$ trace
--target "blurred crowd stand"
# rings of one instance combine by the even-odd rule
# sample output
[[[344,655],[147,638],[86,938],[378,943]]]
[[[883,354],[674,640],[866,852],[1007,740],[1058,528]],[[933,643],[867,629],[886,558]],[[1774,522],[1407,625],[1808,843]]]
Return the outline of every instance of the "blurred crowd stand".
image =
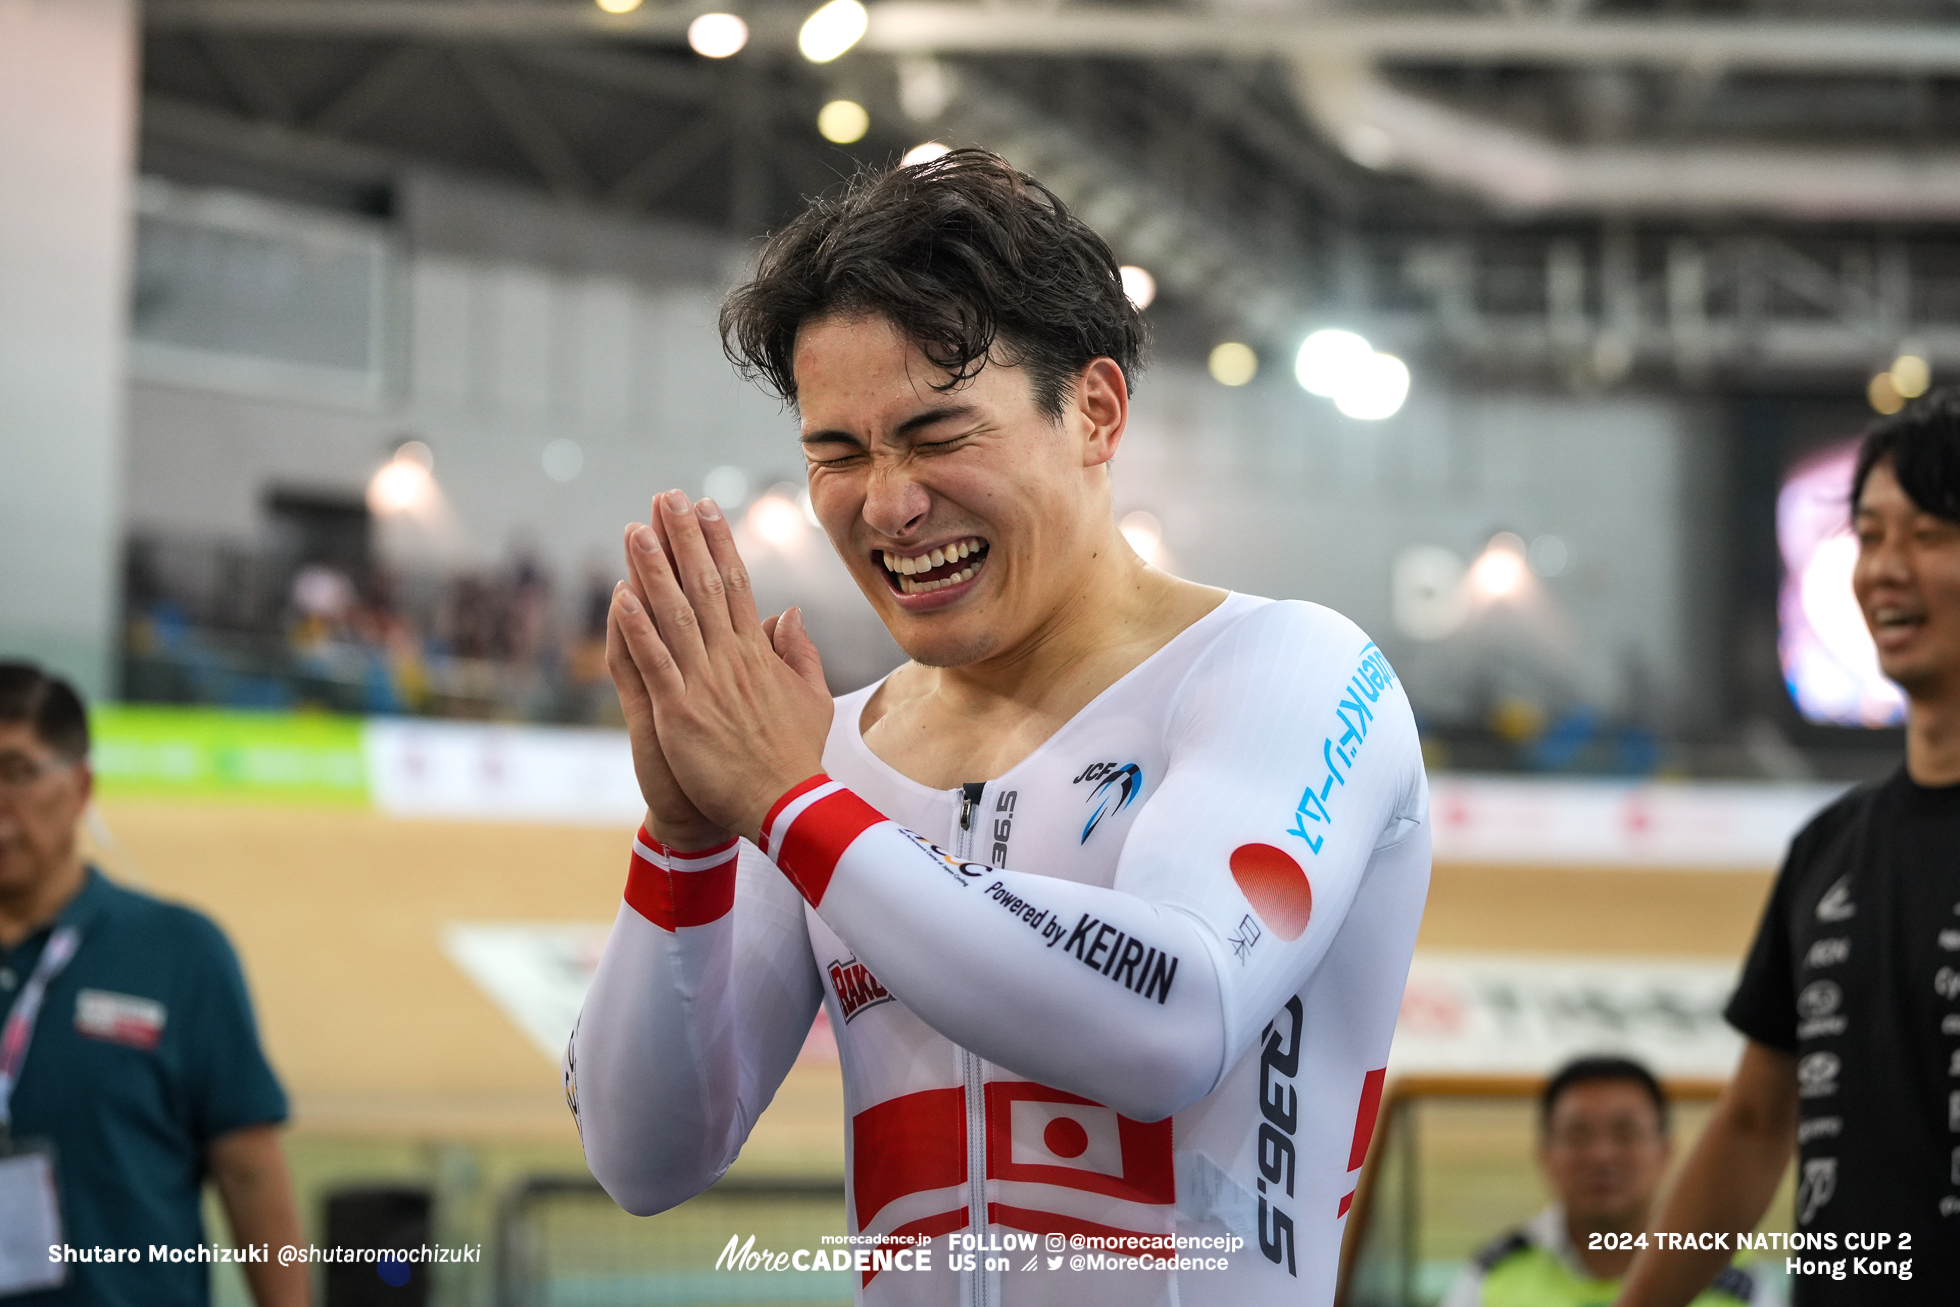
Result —
[[[210,704],[231,707],[610,725],[618,722],[617,704],[604,665],[604,626],[611,581],[596,574],[586,580],[575,604],[561,605],[554,577],[534,552],[519,546],[492,567],[411,573],[376,562],[292,558],[229,543],[153,537],[133,538],[127,549],[122,697],[130,701]]]

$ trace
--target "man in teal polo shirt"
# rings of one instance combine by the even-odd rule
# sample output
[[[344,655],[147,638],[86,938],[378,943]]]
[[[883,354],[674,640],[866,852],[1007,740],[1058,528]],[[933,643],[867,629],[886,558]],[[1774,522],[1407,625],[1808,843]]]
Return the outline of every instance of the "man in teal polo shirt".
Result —
[[[9,1307],[204,1307],[210,1296],[200,1193],[207,1176],[217,1185],[237,1246],[269,1250],[242,1268],[259,1307],[295,1307],[309,1301],[307,1268],[279,1264],[279,1247],[302,1242],[292,1190],[275,1128],[287,1117],[287,1101],[260,1048],[242,972],[224,934],[203,914],[121,887],[81,861],[76,834],[92,788],[84,707],[70,686],[26,663],[0,663],[0,1124],[0,1208],[16,1231],[59,1223],[60,1260],[0,1256],[0,1302]],[[58,1199],[44,1198],[50,1173]]]

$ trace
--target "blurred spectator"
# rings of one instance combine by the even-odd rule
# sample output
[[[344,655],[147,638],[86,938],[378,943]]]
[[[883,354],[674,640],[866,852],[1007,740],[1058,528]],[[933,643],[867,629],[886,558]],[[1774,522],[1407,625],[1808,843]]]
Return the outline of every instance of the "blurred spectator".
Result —
[[[582,621],[568,652],[567,670],[572,700],[570,715],[576,719],[597,724],[623,725],[623,718],[606,663],[607,618],[610,608],[614,581],[612,575],[593,564],[588,570],[583,602]]]
[[[1540,1101],[1537,1161],[1556,1201],[1523,1227],[1499,1237],[1478,1252],[1453,1285],[1441,1307],[1606,1307],[1614,1298],[1639,1241],[1646,1238],[1648,1216],[1671,1155],[1669,1104],[1660,1085],[1645,1065],[1622,1057],[1586,1057],[1567,1064],[1549,1080]],[[1775,1302],[1758,1278],[1733,1265],[1694,1301],[1696,1307],[1732,1307]]]
[[[215,1182],[237,1245],[269,1250],[243,1267],[259,1307],[296,1307],[309,1301],[308,1268],[279,1264],[277,1250],[302,1238],[277,1128],[287,1117],[287,1100],[261,1051],[243,977],[227,939],[207,917],[116,884],[80,859],[77,831],[93,789],[83,704],[69,685],[25,663],[0,663],[0,1006],[0,1217],[10,1244],[28,1227],[33,1247],[197,1250],[207,1243],[200,1202],[206,1176]],[[209,1266],[196,1258],[158,1262],[152,1254],[139,1262],[0,1260],[0,1299],[38,1307],[202,1307],[209,1302]]]
[[[555,579],[532,545],[520,540],[497,567],[448,574],[404,573],[389,566],[311,561],[295,568],[290,556],[210,542],[144,539],[132,542],[128,556],[125,691],[130,699],[260,708],[320,707],[331,711],[618,724],[618,709],[603,658],[603,614],[610,599],[610,581],[595,580],[576,606],[561,615]]]

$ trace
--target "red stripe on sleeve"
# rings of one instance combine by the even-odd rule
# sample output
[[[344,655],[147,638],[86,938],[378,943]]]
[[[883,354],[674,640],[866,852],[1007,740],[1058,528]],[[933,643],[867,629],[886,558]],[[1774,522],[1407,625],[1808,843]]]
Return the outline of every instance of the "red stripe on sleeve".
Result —
[[[732,848],[723,861],[699,870],[669,873],[669,879],[674,920],[677,927],[705,925],[719,919],[732,909],[735,893],[738,856]]]
[[[863,831],[888,819],[849,790],[839,790],[812,804],[798,816],[783,837],[775,858],[777,864],[813,908],[819,906],[837,863],[848,847]]]
[[[800,796],[821,785],[829,783],[831,778],[820,772],[797,784],[783,794],[770,808],[761,822],[758,838],[758,845],[765,854],[770,852],[768,837],[770,830],[785,807]]]
[[[1360,1168],[1365,1160],[1375,1128],[1385,1079],[1385,1067],[1366,1072],[1347,1169],[1351,1171]]]
[[[854,1215],[860,1230],[866,1227],[886,1204],[905,1195],[959,1185],[966,1179],[966,1130],[963,1089],[955,1087],[915,1092],[879,1103],[854,1116],[851,1127]]]
[[[635,851],[631,859],[624,897],[627,904],[645,919],[664,930],[671,932],[675,929],[674,905],[667,872]]]
[[[733,908],[739,852],[737,842],[731,841],[712,852],[722,854],[721,859],[685,872],[673,872],[643,857],[636,849],[632,856],[624,900],[647,921],[671,933],[682,927],[705,925],[720,919]],[[643,835],[643,841],[663,856],[672,856],[672,850]]]

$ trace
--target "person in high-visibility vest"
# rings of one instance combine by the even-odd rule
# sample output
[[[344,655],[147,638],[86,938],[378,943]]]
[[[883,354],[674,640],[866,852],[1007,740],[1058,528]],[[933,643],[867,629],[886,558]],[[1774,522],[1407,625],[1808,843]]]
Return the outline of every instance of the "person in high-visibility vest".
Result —
[[[1647,1220],[1671,1154],[1669,1102],[1655,1076],[1639,1062],[1619,1057],[1585,1057],[1567,1064],[1550,1079],[1540,1099],[1538,1163],[1556,1201],[1526,1224],[1491,1241],[1474,1255],[1455,1282],[1441,1307],[1608,1307],[1619,1292],[1621,1279],[1636,1253],[1652,1241]],[[1783,1301],[1776,1287],[1741,1266],[1730,1265],[1694,1302],[1693,1307],[1763,1307]]]

